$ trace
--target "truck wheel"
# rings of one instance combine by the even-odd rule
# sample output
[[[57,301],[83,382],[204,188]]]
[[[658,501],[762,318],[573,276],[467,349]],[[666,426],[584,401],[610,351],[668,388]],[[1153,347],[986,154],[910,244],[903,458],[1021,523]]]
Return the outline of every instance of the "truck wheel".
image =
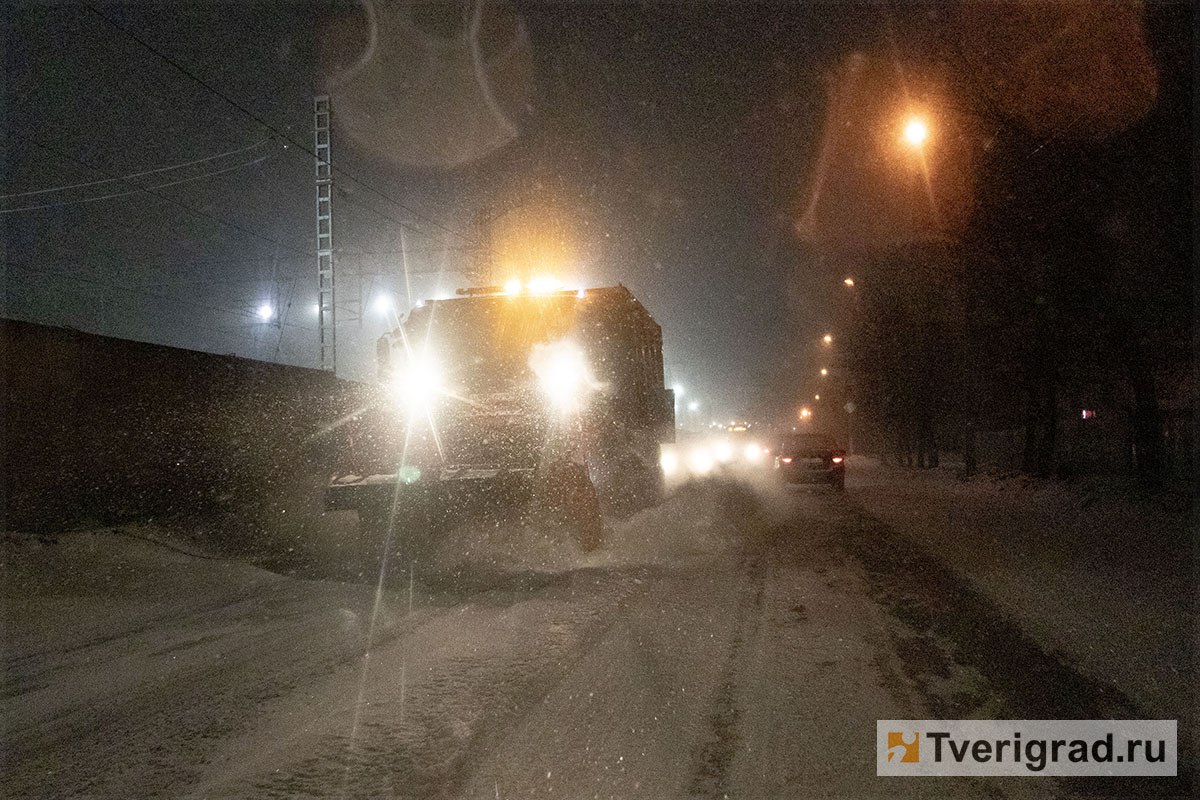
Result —
[[[577,488],[574,496],[573,521],[580,545],[584,552],[590,552],[601,546],[603,538],[602,521],[598,496],[594,486],[586,476],[586,472],[582,472],[582,479]]]
[[[583,550],[588,553],[602,544],[602,521],[598,496],[585,468],[572,462],[563,462],[544,467],[537,480],[535,491],[535,505],[539,517],[549,524],[569,528],[574,534]]]
[[[663,491],[662,471],[656,466],[650,466],[635,458],[629,458],[621,464],[615,473],[603,485],[603,504],[605,514],[621,518],[627,517],[661,502]]]
[[[645,473],[644,477],[642,497],[642,503],[639,510],[653,507],[661,503],[664,496],[664,478],[662,469],[655,463],[653,466],[643,467]]]

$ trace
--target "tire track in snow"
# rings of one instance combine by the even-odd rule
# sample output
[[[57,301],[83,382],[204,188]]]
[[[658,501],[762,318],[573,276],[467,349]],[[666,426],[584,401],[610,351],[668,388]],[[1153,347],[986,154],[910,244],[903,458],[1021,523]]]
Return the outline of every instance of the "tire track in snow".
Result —
[[[361,702],[365,710],[356,737],[349,737],[334,720],[346,717],[355,702],[344,690],[359,683],[358,673],[349,675],[308,708],[314,716],[288,722],[282,731],[270,724],[261,734],[283,746],[271,751],[254,752],[246,761],[228,763],[214,780],[203,783],[203,795],[276,797],[340,795],[354,797],[455,798],[490,752],[527,718],[624,615],[648,589],[637,571],[604,576],[580,575],[582,584],[567,579],[527,594],[503,591],[489,603],[487,591],[471,595],[476,601],[447,610],[429,623],[386,648],[373,647],[371,672]],[[403,670],[408,678],[398,683],[387,677]],[[287,733],[298,725],[304,729],[292,741]]]
[[[892,630],[893,647],[914,686],[920,690],[933,713],[944,719],[986,717],[1022,719],[1154,719],[1120,689],[1086,675],[1059,653],[1045,650],[982,591],[913,541],[871,516],[856,504],[849,508],[850,519],[844,540],[846,550],[862,564],[872,599],[898,623]],[[1189,751],[1189,731],[1179,730],[1179,778],[1107,778],[1102,785],[1094,779],[1059,779],[1063,790],[1078,795],[1111,794],[1154,797],[1191,797],[1197,785],[1195,755]],[[976,677],[958,681],[970,689],[947,692],[945,687],[964,675]]]
[[[765,580],[771,556],[768,552],[760,551],[746,557],[739,571],[746,574],[748,583],[738,608],[736,627],[708,719],[708,736],[699,751],[688,790],[690,797],[728,797],[730,772],[740,742],[739,727],[742,717],[738,702],[746,664],[745,653],[751,651],[759,636],[763,615]]]

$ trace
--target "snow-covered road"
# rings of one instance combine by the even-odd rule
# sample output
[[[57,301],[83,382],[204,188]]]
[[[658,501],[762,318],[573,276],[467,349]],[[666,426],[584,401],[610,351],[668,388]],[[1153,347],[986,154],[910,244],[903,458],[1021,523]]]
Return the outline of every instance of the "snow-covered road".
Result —
[[[876,779],[875,720],[891,718],[1090,718],[1136,714],[1124,698],[1076,674],[1028,640],[983,598],[907,546],[848,497],[817,490],[788,492],[712,480],[682,489],[661,506],[609,527],[605,548],[588,555],[527,530],[458,531],[439,552],[435,577],[409,586],[401,575],[380,586],[288,577],[110,532],[74,533],[47,544],[14,539],[4,542],[3,796],[385,797],[934,797],[1057,796],[1073,787],[1050,779]]]

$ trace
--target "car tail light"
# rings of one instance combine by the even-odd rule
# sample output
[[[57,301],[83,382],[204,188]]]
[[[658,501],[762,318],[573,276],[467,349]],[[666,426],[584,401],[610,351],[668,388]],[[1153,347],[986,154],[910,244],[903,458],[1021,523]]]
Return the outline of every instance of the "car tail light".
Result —
[[[832,457],[832,463],[837,464],[841,464],[844,460],[845,459],[841,456],[836,456]]]
[[[780,461],[785,464],[789,464],[794,460],[790,457],[785,457],[780,457]]]

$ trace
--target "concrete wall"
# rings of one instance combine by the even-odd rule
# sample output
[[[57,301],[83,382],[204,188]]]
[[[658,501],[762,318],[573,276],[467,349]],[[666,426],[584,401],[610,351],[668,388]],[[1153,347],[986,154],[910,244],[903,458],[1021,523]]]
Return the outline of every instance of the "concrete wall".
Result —
[[[365,388],[323,372],[116,339],[16,321],[0,320],[0,370],[4,407],[3,474],[5,529],[48,530],[88,522],[104,523],[235,510],[255,515],[302,483],[317,492],[335,443],[320,431],[358,406]]]

